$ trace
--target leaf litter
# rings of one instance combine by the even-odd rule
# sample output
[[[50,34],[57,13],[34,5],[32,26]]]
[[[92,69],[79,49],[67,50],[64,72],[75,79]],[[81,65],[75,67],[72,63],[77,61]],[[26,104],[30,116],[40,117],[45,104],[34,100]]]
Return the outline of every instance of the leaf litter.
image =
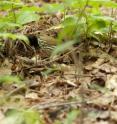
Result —
[[[74,50],[69,50],[66,52],[51,59],[50,55],[44,56],[38,52],[33,51],[33,56],[31,55],[27,56],[20,54],[15,53],[16,60],[11,62],[10,61],[6,62],[2,62],[0,72],[0,76],[10,74],[20,75],[23,85],[10,84],[4,84],[4,85],[0,83],[0,99],[1,97],[0,106],[1,104],[0,111],[0,121],[5,115],[5,111],[11,108],[30,108],[35,109],[42,113],[44,117],[45,123],[50,124],[54,123],[57,120],[64,120],[69,112],[73,109],[78,110],[83,113],[83,117],[80,117],[82,114],[75,119],[74,124],[80,123],[82,118],[85,124],[113,124],[117,123],[117,118],[116,114],[117,106],[117,71],[116,67],[117,65],[116,54],[116,50],[114,45],[112,45],[112,52],[108,53],[102,49],[106,48],[106,44],[102,44],[102,47],[97,47],[93,44],[89,44],[88,49],[87,47],[88,52],[84,50],[85,44],[82,45],[77,45]],[[60,22],[61,18],[58,18],[58,14],[53,16],[44,16],[40,22],[33,23],[26,25],[22,32],[25,34],[41,34],[44,38],[49,36],[50,37],[55,38],[59,30],[55,28],[49,31],[46,29],[49,29]],[[82,52],[82,67],[83,75],[76,72],[80,68],[80,64],[76,65],[74,64],[74,60],[72,54],[73,51],[77,53],[78,61],[80,61],[79,53]],[[30,55],[30,49],[27,48],[26,50]],[[46,54],[46,50],[42,52]],[[15,48],[20,50],[22,48]],[[38,5],[42,4],[37,2]]]

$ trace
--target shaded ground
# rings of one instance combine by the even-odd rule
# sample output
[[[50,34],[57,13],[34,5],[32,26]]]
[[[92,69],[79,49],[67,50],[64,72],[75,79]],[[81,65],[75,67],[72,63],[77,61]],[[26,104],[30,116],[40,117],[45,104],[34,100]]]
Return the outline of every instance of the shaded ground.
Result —
[[[51,58],[50,57],[52,51],[45,49],[37,49],[36,51],[27,47],[27,49],[24,49],[23,56],[20,47],[15,47],[15,52],[11,53],[11,56],[15,54],[15,60],[10,61],[8,58],[4,58],[4,60],[0,69],[0,75],[7,74],[11,74],[9,73],[20,75],[22,78],[23,85],[20,86],[15,84],[5,84],[1,85],[0,89],[0,93],[1,101],[0,100],[1,108],[1,115],[3,115],[3,111],[5,111],[10,108],[18,108],[22,107],[27,108],[33,108],[40,111],[44,117],[45,123],[49,124],[53,124],[55,120],[63,120],[67,115],[67,113],[73,109],[79,109],[81,113],[74,122],[74,124],[82,123],[83,120],[85,124],[117,124],[117,83],[117,47],[115,41],[112,45],[109,50],[108,44],[102,43],[98,43],[97,41],[89,42],[88,47],[86,47],[86,43],[82,43],[75,46],[61,55]],[[61,19],[57,14],[52,16],[44,16],[40,22],[32,23],[25,26],[23,30],[19,31],[25,34],[39,34],[41,39],[47,42],[47,45],[51,47],[56,40],[56,36],[59,31],[55,29],[49,30],[51,26],[56,25],[60,23]],[[2,98],[6,95],[6,99]],[[9,51],[6,52],[9,53]]]

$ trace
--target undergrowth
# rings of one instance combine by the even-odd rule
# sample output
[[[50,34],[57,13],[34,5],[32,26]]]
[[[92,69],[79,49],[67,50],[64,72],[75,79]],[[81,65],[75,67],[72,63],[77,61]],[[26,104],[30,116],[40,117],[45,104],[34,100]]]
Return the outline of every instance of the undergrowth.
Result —
[[[67,41],[65,44],[59,45],[55,51],[53,51],[53,55],[57,54],[72,46],[74,43],[83,42],[83,41],[88,42],[87,38],[88,39],[92,39],[92,38],[99,42],[108,42],[110,43],[114,38],[114,36],[117,32],[117,22],[115,19],[114,11],[117,9],[117,5],[114,1],[108,0],[63,0],[61,3],[45,4],[42,7],[30,6],[28,4],[24,3],[20,0],[5,0],[0,2],[0,35],[1,41],[6,38],[15,39],[20,39],[25,41],[27,40],[25,36],[14,33],[16,29],[22,28],[27,24],[33,21],[39,21],[41,14],[39,13],[45,13],[51,15],[58,13],[62,13],[62,20],[60,24],[56,26],[51,27],[51,29],[57,29],[57,28],[61,30],[59,34],[58,35],[58,44],[62,42],[63,39]],[[3,124],[9,124],[10,121],[11,123],[12,124],[23,124],[21,123],[30,124],[42,124],[44,123],[42,118],[35,112],[31,110],[12,110],[12,111],[5,113],[7,114],[6,119],[7,120],[4,120]],[[65,124],[71,124],[74,119],[78,115],[79,111],[72,111],[63,122]],[[102,11],[101,8],[109,8],[111,12],[110,15],[105,16]],[[62,124],[62,122],[56,121],[56,124]],[[4,42],[2,42],[2,45],[4,45]],[[19,122],[16,121],[18,118]]]

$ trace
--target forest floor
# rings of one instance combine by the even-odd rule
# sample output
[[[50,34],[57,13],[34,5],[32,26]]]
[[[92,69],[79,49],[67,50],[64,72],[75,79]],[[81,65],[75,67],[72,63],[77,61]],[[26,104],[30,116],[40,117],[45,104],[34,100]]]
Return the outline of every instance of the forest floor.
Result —
[[[32,54],[31,50],[19,48],[14,49],[17,51],[15,55],[15,60],[5,57],[1,63],[0,72],[0,76],[13,74],[14,75],[18,75],[22,78],[21,85],[16,84],[9,84],[3,83],[0,87],[0,120],[8,109],[15,108],[29,108],[38,110],[42,114],[44,119],[44,123],[49,124],[54,124],[58,120],[63,121],[67,116],[70,111],[78,109],[79,113],[72,123],[75,124],[117,124],[117,46],[116,41],[110,44],[102,42],[93,41],[88,43],[84,42],[78,44],[61,54],[51,57],[51,52],[45,49],[34,51],[33,55],[29,55]],[[39,22],[33,22],[28,24],[24,26],[22,30],[18,31],[24,34],[39,34],[42,39],[48,42],[56,41],[56,34],[60,31],[51,27],[60,23],[61,19],[60,13],[53,15],[43,15]],[[38,2],[35,4],[43,4]]]

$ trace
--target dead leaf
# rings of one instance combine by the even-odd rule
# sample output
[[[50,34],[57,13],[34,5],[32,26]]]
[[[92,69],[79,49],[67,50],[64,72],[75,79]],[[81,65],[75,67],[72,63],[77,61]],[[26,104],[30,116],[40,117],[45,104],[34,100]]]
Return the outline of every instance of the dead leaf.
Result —
[[[108,88],[110,90],[115,90],[116,89],[117,91],[117,75],[116,74],[114,75],[107,75],[106,88]]]
[[[38,94],[34,92],[30,92],[32,93],[27,93],[25,96],[26,99],[38,100]]]

